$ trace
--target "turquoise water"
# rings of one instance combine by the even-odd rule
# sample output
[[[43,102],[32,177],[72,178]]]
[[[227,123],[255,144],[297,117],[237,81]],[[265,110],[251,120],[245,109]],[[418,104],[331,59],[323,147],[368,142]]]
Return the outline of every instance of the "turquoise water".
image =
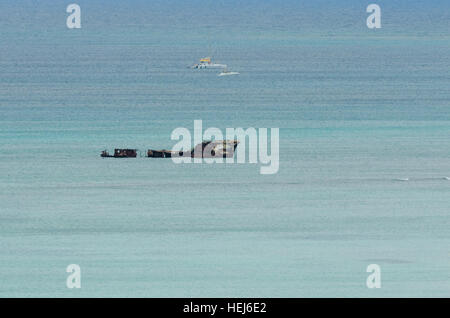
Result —
[[[4,1],[0,5],[0,297],[38,296],[79,297],[123,296],[150,297],[392,297],[399,296],[448,297],[450,293],[450,180],[450,104],[450,8],[447,2],[378,1],[382,9],[382,30],[368,30],[365,25],[367,3],[356,1],[280,2],[215,2],[77,1],[82,9],[82,29],[66,29],[65,1]],[[261,175],[257,164],[222,165],[194,164],[175,165],[172,161],[141,158],[124,160],[100,159],[100,150],[117,147],[148,148],[171,148],[170,132],[180,126],[192,130],[195,119],[203,119],[203,127],[280,127],[280,169],[276,175]],[[187,67],[210,53],[218,63],[226,63],[240,76],[218,77],[216,71],[194,71]],[[66,289],[66,266],[73,263],[81,266],[82,289]],[[366,288],[366,267],[373,263],[381,265],[382,289]]]

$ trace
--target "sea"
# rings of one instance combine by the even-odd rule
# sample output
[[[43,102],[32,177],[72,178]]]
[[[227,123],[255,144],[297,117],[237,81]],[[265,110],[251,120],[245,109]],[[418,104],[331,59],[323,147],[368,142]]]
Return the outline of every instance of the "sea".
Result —
[[[450,297],[450,1],[373,0],[381,9],[381,28],[369,29],[366,24],[368,1],[330,0],[302,1],[112,0],[4,0],[0,2],[0,297]],[[279,171],[274,174],[260,174],[261,163],[193,163],[175,164],[172,160],[145,158],[147,149],[170,149],[175,143],[170,134],[181,126],[193,132],[194,120],[202,120],[203,128],[279,128]],[[199,70],[188,68],[206,55],[240,75],[217,77],[219,70]],[[99,152],[116,148],[138,148],[138,157],[125,159],[101,158]],[[81,28],[68,29],[66,7],[73,2],[81,7]],[[80,288],[70,288],[68,265],[79,265]],[[368,265],[378,264],[381,288],[371,288]]]

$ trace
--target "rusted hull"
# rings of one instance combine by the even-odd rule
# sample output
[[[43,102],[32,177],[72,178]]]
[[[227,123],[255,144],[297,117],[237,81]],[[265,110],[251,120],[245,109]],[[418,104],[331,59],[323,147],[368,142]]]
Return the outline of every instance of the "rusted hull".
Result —
[[[239,142],[235,140],[222,140],[218,141],[205,141],[197,145],[188,152],[176,152],[163,149],[164,150],[156,150],[150,149],[147,153],[147,157],[152,158],[167,158],[178,157],[205,158],[231,158],[234,156],[235,150]]]
[[[157,150],[149,149],[147,153],[147,157],[152,158],[169,158],[183,155],[183,152],[175,152],[167,150]]]
[[[135,149],[115,149],[114,151],[114,155],[110,155],[107,150],[102,151],[101,156],[101,157],[106,158],[136,158],[137,156],[137,150]]]
[[[205,141],[200,144],[196,145],[191,151],[191,158],[230,158],[234,157],[235,150],[239,142],[235,140],[221,140],[217,141]]]

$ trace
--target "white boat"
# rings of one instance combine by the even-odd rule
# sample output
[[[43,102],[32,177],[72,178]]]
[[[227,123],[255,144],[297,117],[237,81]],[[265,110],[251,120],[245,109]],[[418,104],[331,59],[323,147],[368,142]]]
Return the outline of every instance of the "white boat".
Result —
[[[210,57],[206,57],[199,60],[201,61],[197,64],[195,64],[190,68],[197,69],[216,68],[226,68],[226,65],[224,64],[213,63]]]
[[[237,72],[229,71],[225,68],[222,72],[217,75],[220,76],[225,76],[234,75],[238,75],[241,73]]]

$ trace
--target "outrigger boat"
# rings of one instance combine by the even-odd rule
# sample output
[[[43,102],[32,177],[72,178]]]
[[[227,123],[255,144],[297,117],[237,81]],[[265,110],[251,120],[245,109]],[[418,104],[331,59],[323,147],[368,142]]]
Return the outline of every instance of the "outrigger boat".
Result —
[[[197,64],[195,64],[190,68],[197,69],[216,68],[226,68],[226,65],[224,64],[213,63],[211,59],[211,57],[206,57],[199,60],[201,61]]]

